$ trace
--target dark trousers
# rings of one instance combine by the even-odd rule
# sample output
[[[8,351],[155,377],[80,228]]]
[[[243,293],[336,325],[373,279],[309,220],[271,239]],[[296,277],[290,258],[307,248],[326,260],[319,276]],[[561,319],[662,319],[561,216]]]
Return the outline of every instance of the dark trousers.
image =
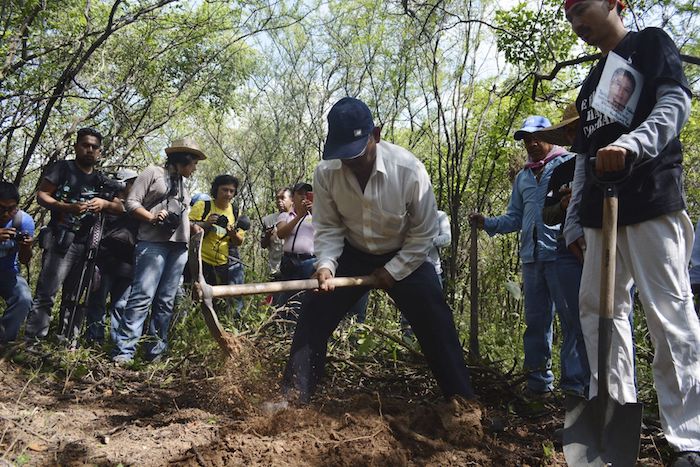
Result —
[[[25,329],[25,338],[29,339],[38,338],[45,338],[48,334],[55,297],[59,288],[63,288],[59,328],[59,333],[66,333],[70,316],[66,315],[64,307],[67,303],[63,299],[69,296],[77,284],[84,265],[85,244],[72,243],[66,252],[60,252],[53,243],[53,237],[50,233],[49,241],[50,246],[44,251],[42,258],[42,268],[38,278],[32,307],[27,318]],[[75,323],[82,323],[82,309],[78,308]],[[79,329],[75,335],[79,335]]]
[[[467,397],[473,396],[469,373],[464,362],[462,349],[458,339],[451,310],[444,299],[438,278],[431,263],[425,262],[408,277],[396,282],[387,292],[410,323],[427,361],[445,397],[456,395]],[[324,372],[328,340],[337,326],[350,309],[369,289],[365,287],[338,288],[333,293],[307,293],[304,298],[291,349],[290,358],[285,369],[282,388],[287,391],[293,388],[299,391],[300,399],[305,402],[309,400]],[[386,264],[396,254],[372,255],[357,250],[347,244],[339,259],[336,277],[369,275],[377,268]]]

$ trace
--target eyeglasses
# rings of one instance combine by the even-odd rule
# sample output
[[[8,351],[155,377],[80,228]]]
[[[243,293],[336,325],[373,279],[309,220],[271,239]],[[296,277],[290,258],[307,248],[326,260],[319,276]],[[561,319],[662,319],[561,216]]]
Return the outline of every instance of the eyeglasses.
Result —
[[[6,207],[8,206],[4,206],[0,205],[0,214],[8,213],[12,213],[18,210],[18,206],[17,205]]]

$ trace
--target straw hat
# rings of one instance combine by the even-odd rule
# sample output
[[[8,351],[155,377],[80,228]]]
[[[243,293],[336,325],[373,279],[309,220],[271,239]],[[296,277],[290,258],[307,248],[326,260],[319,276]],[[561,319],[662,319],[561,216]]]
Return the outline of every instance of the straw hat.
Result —
[[[565,109],[562,116],[562,121],[557,124],[535,132],[533,136],[540,140],[545,142],[562,146],[569,146],[571,143],[566,134],[566,127],[570,124],[578,121],[580,117],[579,116],[574,102],[568,105]]]
[[[165,153],[168,154],[181,152],[182,153],[187,153],[195,155],[200,160],[206,159],[205,155],[200,149],[197,143],[192,138],[186,137],[185,138],[173,140],[171,143],[171,146],[165,149]]]

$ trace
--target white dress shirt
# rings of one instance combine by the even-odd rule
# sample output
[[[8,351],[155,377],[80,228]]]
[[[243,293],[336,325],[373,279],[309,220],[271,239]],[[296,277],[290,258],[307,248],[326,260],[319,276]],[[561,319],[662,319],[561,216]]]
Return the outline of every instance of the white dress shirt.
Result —
[[[438,232],[437,208],[430,179],[424,166],[412,153],[396,145],[382,141],[377,144],[376,162],[363,193],[355,175],[338,160],[323,161],[317,166],[314,176],[314,189],[315,193],[313,222],[315,229],[314,245],[317,258],[316,269],[327,268],[334,274],[346,239],[356,249],[376,255],[399,251],[384,267],[395,280],[401,280],[408,276],[424,262]]]
[[[438,227],[438,234],[433,241],[433,245],[428,254],[428,259],[434,266],[437,275],[441,275],[443,271],[441,265],[441,261],[439,253],[439,249],[450,245],[451,241],[451,231],[449,218],[446,212],[439,210],[437,211]]]

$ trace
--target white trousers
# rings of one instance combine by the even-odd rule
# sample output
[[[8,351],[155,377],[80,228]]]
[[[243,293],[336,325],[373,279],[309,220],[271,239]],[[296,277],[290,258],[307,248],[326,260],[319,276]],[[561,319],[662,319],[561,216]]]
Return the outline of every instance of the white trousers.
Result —
[[[686,211],[680,211],[637,224],[618,228],[612,341],[609,383],[610,396],[621,403],[636,402],[632,341],[628,315],[632,307],[630,292],[633,283],[637,286],[654,349],[653,373],[663,429],[669,443],[676,451],[700,451],[700,324],[694,308],[688,272],[688,265],[693,243],[693,227]],[[579,297],[581,322],[591,371],[590,397],[597,395],[598,379],[598,311],[600,306],[602,229],[585,228],[585,237],[587,244]]]

